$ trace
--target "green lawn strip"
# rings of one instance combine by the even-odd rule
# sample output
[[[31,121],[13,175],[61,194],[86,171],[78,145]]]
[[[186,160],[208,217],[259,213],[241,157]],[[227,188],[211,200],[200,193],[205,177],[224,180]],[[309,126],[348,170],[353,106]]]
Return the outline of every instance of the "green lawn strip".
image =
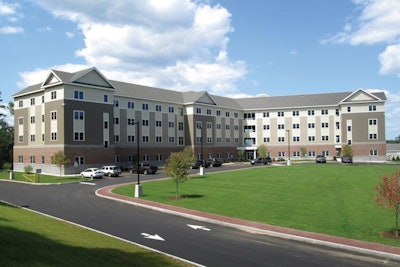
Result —
[[[37,214],[32,212],[11,206],[0,202],[0,249],[1,253],[0,262],[0,266],[190,266],[187,264],[176,260],[120,240],[63,222]]]
[[[30,179],[34,179],[33,181],[36,183],[65,183],[82,181],[86,181],[89,179],[85,178],[81,178],[80,176],[56,176],[41,174],[35,174],[35,178],[33,174],[30,176]],[[14,172],[13,175],[13,180],[17,181],[30,182],[24,176],[25,173],[21,172]],[[0,171],[0,179],[7,180],[9,179],[9,172],[4,171]]]
[[[175,190],[173,180],[156,181],[143,184],[144,199],[239,218],[314,232],[392,245],[400,246],[400,241],[380,237],[380,233],[394,228],[394,217],[390,211],[380,208],[374,201],[375,192],[374,187],[382,175],[393,173],[399,166],[382,165],[303,164],[289,167],[279,166],[272,166],[212,174],[208,174],[203,177],[194,177],[187,182],[179,185],[181,195],[187,195],[186,199],[174,200]],[[133,184],[114,189],[114,193],[133,196]]]

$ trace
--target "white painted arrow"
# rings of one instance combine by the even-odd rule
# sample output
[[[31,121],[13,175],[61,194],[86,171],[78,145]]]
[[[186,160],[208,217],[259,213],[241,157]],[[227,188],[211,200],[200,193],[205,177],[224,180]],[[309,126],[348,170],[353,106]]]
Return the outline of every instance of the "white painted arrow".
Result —
[[[193,229],[198,230],[211,231],[211,229],[204,227],[206,226],[202,226],[187,224],[187,226],[191,227]]]
[[[144,238],[152,239],[154,240],[165,241],[165,239],[164,239],[158,235],[156,234],[152,235],[145,233],[141,233],[142,236],[144,236]]]

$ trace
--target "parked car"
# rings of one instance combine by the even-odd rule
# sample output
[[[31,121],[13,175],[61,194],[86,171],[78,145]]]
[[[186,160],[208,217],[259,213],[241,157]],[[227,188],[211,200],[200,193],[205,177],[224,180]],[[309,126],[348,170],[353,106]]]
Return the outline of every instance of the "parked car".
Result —
[[[102,178],[104,175],[103,171],[97,168],[88,168],[86,169],[80,173],[81,177],[84,178]]]
[[[353,163],[353,161],[352,157],[342,157],[341,160],[342,163]]]
[[[316,163],[326,163],[326,157],[323,155],[318,155],[316,158]]]
[[[263,158],[259,157],[250,161],[251,165],[260,164],[262,164],[267,165],[272,164],[272,159],[269,157]]]
[[[113,166],[114,165],[110,166],[105,166],[101,167],[101,171],[103,171],[104,175],[109,176],[114,176],[116,177],[120,175],[121,173],[121,168],[117,166]]]
[[[149,164],[151,163],[145,162],[143,162],[139,164],[139,173],[147,175],[148,174],[154,174],[157,172],[158,168],[159,167]],[[130,174],[134,173],[137,173],[137,165],[133,165],[135,166],[130,166],[128,169]]]
[[[202,167],[206,168],[210,167],[210,163],[206,160],[197,160],[196,162],[192,164],[191,168],[194,169],[199,169],[197,168]]]
[[[221,159],[213,158],[209,158],[206,160],[210,167],[221,167],[222,165],[222,161]]]

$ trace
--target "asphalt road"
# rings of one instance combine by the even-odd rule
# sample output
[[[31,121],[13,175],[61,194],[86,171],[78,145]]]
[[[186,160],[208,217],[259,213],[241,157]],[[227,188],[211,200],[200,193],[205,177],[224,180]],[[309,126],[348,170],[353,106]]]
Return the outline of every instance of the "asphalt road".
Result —
[[[0,199],[16,205],[47,214],[125,239],[202,265],[211,266],[364,266],[399,266],[399,262],[322,247],[258,234],[248,233],[240,230],[190,219],[146,209],[123,203],[97,197],[94,192],[99,188],[116,183],[132,182],[136,181],[136,176],[100,179],[93,181],[95,185],[75,183],[73,184],[42,186],[0,181]],[[143,179],[156,178],[162,178],[162,173],[154,176],[143,177]],[[202,226],[200,229],[194,229],[188,225]]]

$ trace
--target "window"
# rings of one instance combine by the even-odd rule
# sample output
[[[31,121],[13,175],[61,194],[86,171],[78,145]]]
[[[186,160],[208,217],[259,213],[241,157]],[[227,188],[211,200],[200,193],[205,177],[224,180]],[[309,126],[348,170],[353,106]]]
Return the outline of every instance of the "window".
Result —
[[[120,118],[116,117],[114,119],[114,124],[118,125],[119,123],[119,119]]]
[[[134,109],[134,105],[135,107],[134,102],[128,101],[127,106],[128,104],[128,109]]]
[[[35,142],[35,135],[33,134],[34,135],[30,135],[30,140],[31,142]]]
[[[311,157],[315,157],[316,154],[315,151],[308,151],[308,156]]]
[[[212,137],[207,137],[207,143],[212,143]]]
[[[322,128],[328,128],[328,122],[322,122]]]
[[[295,123],[294,125],[293,123],[293,129],[299,129],[300,128],[300,124],[299,123]]]
[[[211,122],[207,122],[207,129],[212,129],[212,123]]]
[[[201,114],[202,110],[201,112],[201,108],[196,108],[196,114]]]
[[[24,142],[24,136],[23,135],[19,135],[18,138],[18,142],[20,143]]]
[[[160,136],[156,136],[156,138],[155,142],[157,143],[161,143],[162,141],[162,137]]]
[[[377,125],[377,119],[369,119],[369,125]]]
[[[135,123],[135,119],[129,118],[128,117],[127,124],[130,125],[134,125]]]
[[[77,120],[84,120],[84,111],[74,111],[74,119]]]
[[[328,115],[328,110],[326,109],[322,109],[321,111],[321,115]]]
[[[105,94],[103,97],[103,102],[108,103],[109,101],[109,96]]]
[[[370,133],[369,135],[369,139],[372,140],[376,140],[377,138],[377,134],[375,133]]]
[[[234,114],[235,119],[236,118],[240,117],[239,116],[239,115],[236,111]]]
[[[148,143],[149,141],[149,136],[142,136],[142,142],[144,143]]]
[[[18,123],[19,125],[23,125],[23,117],[19,117],[18,119]]]
[[[322,136],[321,139],[322,137],[322,141],[329,141],[329,136],[325,135],[327,136]]]
[[[315,111],[313,110],[308,110],[308,114],[309,116],[313,116],[315,113]]]
[[[30,156],[30,163],[35,163],[35,156]]]
[[[168,139],[169,143],[175,143],[175,137],[174,136],[170,136]]]
[[[31,116],[30,119],[30,121],[33,125],[35,122],[35,116]]]
[[[104,129],[108,129],[108,121],[104,121]]]
[[[283,111],[279,111],[278,113],[278,117],[284,117],[284,112]]]
[[[74,99],[78,99],[80,100],[84,99],[84,92],[82,91],[75,90],[74,93]]]
[[[369,111],[376,111],[376,105],[369,105]]]
[[[278,129],[285,129],[285,128],[284,124],[278,124]]]
[[[339,116],[339,109],[336,109],[335,112],[336,116]]]
[[[132,143],[135,142],[135,136],[131,135],[128,135],[127,138],[128,143]]]
[[[300,111],[296,110],[292,112],[292,115],[295,116],[299,116],[299,112]]]
[[[179,131],[183,131],[183,124],[184,126],[183,122],[179,122],[178,125],[178,129]]]
[[[263,112],[263,117],[269,117],[269,112]]]
[[[226,111],[225,114],[226,117],[230,117],[230,112]]]
[[[162,121],[157,120],[156,123],[156,127],[162,127]]]
[[[285,137],[278,137],[278,142],[285,142]]]
[[[228,124],[225,125],[226,130],[230,130],[230,125]]]
[[[119,107],[119,100],[114,100],[114,105],[115,107]]]
[[[340,135],[336,135],[336,143],[340,143]]]
[[[57,132],[51,132],[51,141],[56,141],[57,139]]]
[[[351,128],[351,126],[347,126],[347,131],[351,131],[352,126]]]
[[[30,101],[30,105],[35,105],[35,98],[31,98]]]
[[[156,110],[157,112],[161,112],[162,110],[162,106],[160,105],[156,105]]]
[[[352,140],[350,138],[347,142],[348,145],[351,145],[352,144]]]
[[[222,124],[216,124],[216,128],[219,129],[223,128],[222,127]]]
[[[162,155],[161,154],[157,154],[156,156],[156,160],[159,161],[163,160],[162,159]]]
[[[114,142],[119,143],[120,141],[120,135],[114,135]]]
[[[178,145],[182,146],[183,144],[184,146],[184,141],[183,137],[179,137],[178,140]]]
[[[142,110],[148,110],[149,109],[149,105],[146,103],[142,103]]]
[[[206,111],[207,115],[211,115],[212,114],[211,109],[207,109]]]
[[[57,118],[57,111],[51,111],[51,120],[56,120]]]
[[[21,109],[23,106],[23,101],[21,100],[19,102],[18,100],[18,105]]]
[[[82,132],[74,132],[74,141],[84,141],[84,133]]]
[[[308,141],[310,142],[314,142],[315,140],[315,136],[308,136]]]
[[[315,123],[308,123],[308,128],[315,128]]]
[[[169,121],[168,124],[169,129],[170,128],[174,128],[175,127],[175,123],[173,121]]]
[[[347,108],[347,112],[351,112],[351,107],[349,105]]]
[[[56,91],[52,91],[51,94],[51,98],[52,100],[57,98],[57,92]]]
[[[278,157],[285,157],[285,152],[283,151],[279,151],[278,153]]]
[[[243,114],[244,116],[244,120],[255,120],[255,113],[245,113]]]
[[[300,142],[300,137],[298,136],[293,136],[293,142]]]
[[[270,129],[270,125],[269,124],[267,125],[263,125],[263,129],[265,130],[269,130]]]
[[[142,120],[142,126],[148,126],[149,125],[149,121],[147,120]]]
[[[378,155],[378,151],[376,150],[370,150],[369,155],[372,156],[377,156]]]
[[[264,137],[263,139],[264,143],[266,143],[270,142],[270,137]]]
[[[336,126],[336,130],[339,130],[340,128],[340,123],[338,122],[335,123]]]
[[[201,129],[202,127],[202,122],[198,121],[196,121],[196,127],[197,129]]]
[[[216,113],[217,116],[221,116],[221,111],[219,110],[217,110]]]
[[[168,110],[170,114],[171,113],[174,113],[174,107],[173,106],[169,106]]]
[[[104,142],[104,148],[108,148],[109,147],[109,143],[106,139]]]

